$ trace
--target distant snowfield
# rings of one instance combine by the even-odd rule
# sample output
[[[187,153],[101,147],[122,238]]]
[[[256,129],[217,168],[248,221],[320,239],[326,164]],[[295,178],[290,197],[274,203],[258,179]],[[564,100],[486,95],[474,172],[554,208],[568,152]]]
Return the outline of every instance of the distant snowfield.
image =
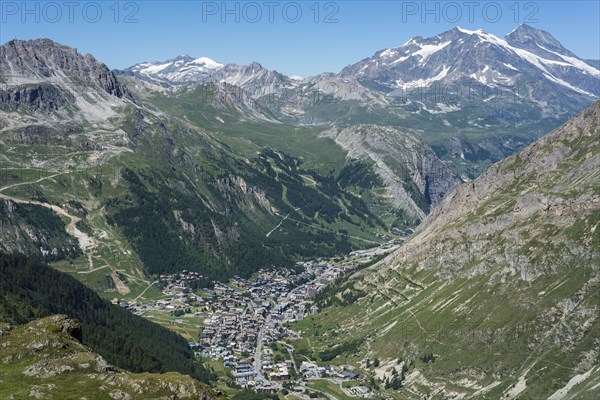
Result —
[[[397,87],[407,90],[428,86],[437,81],[441,80],[446,77],[450,68],[443,65],[443,68],[437,75],[430,78],[424,79],[420,79],[408,82],[396,81]]]
[[[422,57],[421,58],[421,62],[424,62],[428,57],[437,52],[441,50],[447,46],[452,42],[449,41],[435,45],[422,45],[420,50],[416,51],[413,55]]]
[[[201,57],[192,59],[188,56],[180,56],[183,57],[188,57],[188,59],[176,59],[163,62],[147,62],[139,64],[133,67],[133,70],[140,74],[152,79],[161,78],[173,82],[180,82],[198,75],[206,74],[217,71],[225,66],[207,57]]]

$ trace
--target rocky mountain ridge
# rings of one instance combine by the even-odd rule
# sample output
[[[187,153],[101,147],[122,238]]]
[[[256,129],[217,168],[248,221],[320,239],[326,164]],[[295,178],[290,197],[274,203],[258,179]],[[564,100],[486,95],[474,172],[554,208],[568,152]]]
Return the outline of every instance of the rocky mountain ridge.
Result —
[[[316,348],[329,348],[338,336],[366,342],[355,360],[369,367],[367,360],[380,359],[380,365],[371,369],[385,388],[398,376],[402,376],[400,393],[407,398],[547,398],[558,399],[595,398],[600,382],[599,358],[600,258],[597,229],[600,223],[600,102],[596,102],[577,116],[516,154],[496,164],[474,181],[462,184],[448,194],[402,247],[380,262],[336,284],[336,289],[319,299],[327,316],[314,318],[313,325],[329,327],[315,337],[309,328],[304,332]],[[355,296],[358,300],[352,304],[339,303],[346,296]]]
[[[71,87],[78,84],[82,80],[87,84],[101,87],[105,92],[119,98],[128,97],[127,90],[119,84],[114,74],[103,64],[90,55],[81,56],[76,49],[56,43],[49,39],[41,39],[25,41],[14,39],[0,46],[0,81],[7,86],[12,86],[37,83],[49,83],[58,84],[64,87]]]

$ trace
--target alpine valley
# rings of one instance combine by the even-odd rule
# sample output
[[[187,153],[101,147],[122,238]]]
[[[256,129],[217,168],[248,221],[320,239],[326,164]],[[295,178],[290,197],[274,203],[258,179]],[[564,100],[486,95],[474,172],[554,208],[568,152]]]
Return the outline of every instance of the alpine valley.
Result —
[[[303,78],[287,76],[254,63],[239,65],[182,55],[165,61],[145,62],[114,71],[90,55],[48,39],[7,41],[0,51],[0,397],[69,399],[224,398],[346,399],[356,397],[395,399],[591,399],[600,397],[600,178],[600,60],[583,60],[562,46],[550,33],[522,24],[502,39],[486,32],[456,28],[429,38],[415,37],[399,47],[384,49],[339,71]],[[291,371],[286,379],[273,378],[277,360]]]

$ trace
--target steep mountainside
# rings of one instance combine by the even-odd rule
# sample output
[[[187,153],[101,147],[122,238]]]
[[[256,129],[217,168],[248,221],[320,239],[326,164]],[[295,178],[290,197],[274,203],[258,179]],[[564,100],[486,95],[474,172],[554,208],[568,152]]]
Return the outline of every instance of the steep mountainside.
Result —
[[[344,128],[332,128],[321,133],[324,136],[333,138],[339,145],[348,151],[348,157],[352,159],[368,160],[374,164],[373,169],[382,180],[385,192],[382,196],[390,198],[398,209],[405,210],[419,210],[417,217],[424,218],[429,211],[429,207],[438,204],[448,192],[461,182],[444,163],[439,160],[432,151],[419,140],[414,132],[376,125],[358,125]]]
[[[268,120],[268,113],[250,99],[244,101],[231,94],[178,103],[157,91],[128,90],[104,65],[65,46],[44,39],[31,41],[11,41],[0,48],[0,61],[5,72],[0,99],[0,190],[4,203],[2,219],[15,235],[3,235],[5,250],[27,250],[61,262],[56,265],[100,291],[112,291],[134,298],[150,284],[149,275],[185,269],[198,271],[214,279],[223,279],[236,274],[248,275],[260,268],[291,263],[298,257],[340,254],[374,243],[376,233],[388,229],[358,195],[339,186],[334,176],[321,174],[319,167],[303,156],[273,149],[266,143],[257,144],[222,134],[243,128],[258,136],[269,130],[291,137],[295,127]],[[71,241],[50,229],[42,234],[24,220],[22,210],[39,207],[44,220],[49,220],[47,210],[63,218]],[[315,146],[325,150],[336,147],[329,159],[338,157],[337,168],[344,167],[343,150],[330,140],[320,139]],[[69,251],[76,239],[82,252]]]
[[[0,251],[8,253],[15,252],[26,254],[33,254],[40,253],[49,260],[54,261],[81,255],[78,241],[66,232],[64,223],[58,216],[48,209],[32,205],[15,203],[11,201],[0,199]]]
[[[12,324],[22,324],[30,322],[35,319],[61,313],[78,320],[78,340],[113,364],[130,371],[163,373],[171,371],[176,371],[206,382],[214,378],[212,373],[196,360],[186,341],[179,335],[165,328],[148,321],[102,299],[95,292],[73,278],[32,259],[21,255],[7,255],[0,252],[0,270],[2,277],[0,284],[0,321]]]
[[[426,214],[432,204],[436,204],[447,191],[461,182],[436,156],[434,152],[419,139],[419,132],[409,129],[401,130],[382,126],[375,123],[328,129],[324,126],[310,127],[276,122],[260,116],[272,115],[266,109],[248,97],[239,98],[217,88],[205,85],[185,87],[173,93],[150,95],[149,100],[159,108],[188,121],[196,126],[213,130],[223,135],[224,141],[245,154],[247,149],[238,147],[240,138],[244,144],[250,141],[258,146],[278,149],[304,161],[306,167],[326,172],[332,179],[344,172],[346,166],[355,161],[366,161],[365,168],[354,172],[362,176],[357,179],[373,174],[379,178],[370,182],[377,190],[372,193],[362,193],[359,188],[348,188],[359,194],[371,211],[379,215],[386,213],[393,217],[385,219],[388,225],[396,224],[397,218],[392,216],[407,216],[397,223],[412,225]],[[235,107],[236,102],[251,105],[252,109]]]
[[[513,398],[592,399],[600,394],[600,317],[600,242],[597,230],[600,223],[600,101],[576,117],[518,153],[495,165],[475,181],[461,185],[443,200],[408,242],[398,251],[372,267],[340,281],[317,299],[322,306],[333,305],[320,316],[300,324],[316,351],[326,349],[343,336],[362,345],[361,350],[341,362],[359,361],[397,398]],[[352,303],[344,302],[348,298],[358,299]]]

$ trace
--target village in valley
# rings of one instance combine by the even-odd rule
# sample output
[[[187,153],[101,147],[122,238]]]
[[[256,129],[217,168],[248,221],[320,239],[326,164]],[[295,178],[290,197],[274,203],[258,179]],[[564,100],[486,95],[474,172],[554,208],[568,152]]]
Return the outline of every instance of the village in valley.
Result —
[[[338,278],[398,247],[401,242],[395,241],[373,249],[354,252],[344,258],[322,259],[296,263],[293,268],[276,268],[261,270],[248,280],[237,276],[226,283],[209,281],[203,276],[195,272],[185,271],[169,275],[161,275],[154,284],[161,288],[163,297],[145,302],[112,300],[131,312],[170,326],[186,336],[197,357],[221,364],[231,382],[237,387],[246,388],[265,393],[276,393],[282,391],[303,393],[308,381],[325,380],[340,387],[348,397],[371,398],[374,394],[366,383],[366,378],[349,365],[340,366],[328,365],[309,359],[305,354],[297,355],[291,343],[301,339],[300,333],[292,329],[294,324],[320,311],[314,300],[319,292]],[[352,383],[343,387],[342,383]]]

